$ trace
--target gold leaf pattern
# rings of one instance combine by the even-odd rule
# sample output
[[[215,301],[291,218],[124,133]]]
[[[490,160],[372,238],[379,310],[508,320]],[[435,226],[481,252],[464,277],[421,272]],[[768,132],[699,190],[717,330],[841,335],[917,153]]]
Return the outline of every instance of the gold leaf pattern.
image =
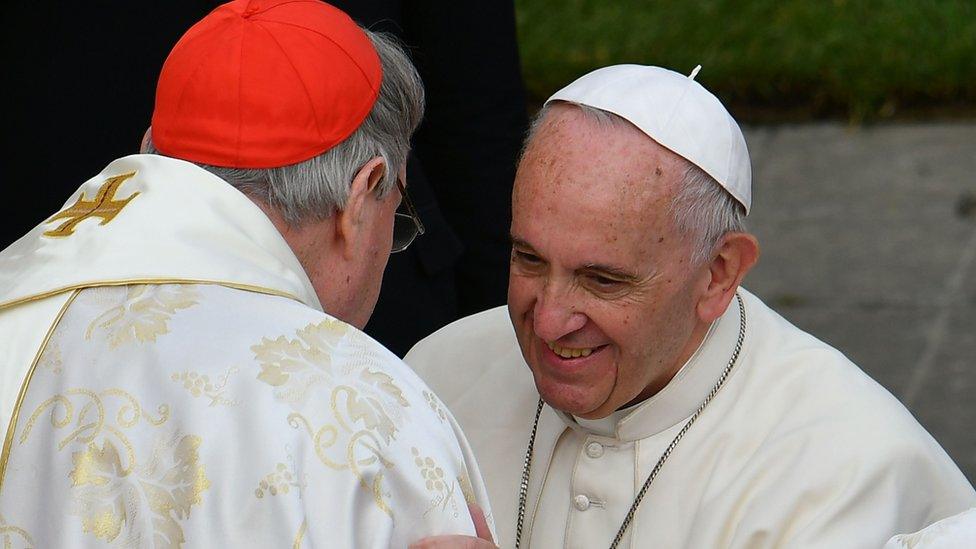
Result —
[[[403,409],[411,405],[393,378],[374,365],[377,361],[366,336],[341,321],[326,319],[297,330],[293,339],[283,335],[274,338],[264,337],[260,343],[251,347],[260,368],[257,379],[273,388],[275,399],[290,405],[296,411],[287,417],[291,427],[304,430],[312,440],[319,460],[330,469],[350,471],[358,478],[362,487],[371,493],[378,507],[393,516],[383,488],[384,470],[394,465],[383,456],[384,448],[393,440],[404,419]],[[313,388],[322,385],[331,387],[330,398],[332,418],[318,425],[301,413]],[[373,467],[370,473],[366,473],[366,467]]]
[[[210,398],[209,406],[213,407],[218,405],[235,406],[239,404],[239,400],[225,398],[226,386],[230,375],[238,372],[238,368],[230,367],[213,382],[208,375],[188,370],[171,374],[171,380],[181,384],[194,398],[205,397]]]
[[[82,530],[100,539],[128,547],[180,547],[185,540],[179,521],[186,519],[192,507],[202,502],[202,493],[211,486],[198,452],[202,440],[199,436],[174,434],[158,438],[152,451],[140,461],[126,431],[139,426],[161,427],[170,417],[168,405],[158,405],[156,418],[147,412],[134,396],[124,390],[111,388],[98,392],[76,387],[47,399],[38,406],[28,420],[19,438],[19,444],[26,444],[39,419],[48,411],[51,426],[58,430],[75,426],[58,444],[59,451],[71,444],[80,444],[81,448],[71,454],[73,468],[68,474],[72,496],[72,512],[80,517]]]
[[[309,390],[320,383],[326,383],[335,376],[332,365],[351,328],[346,324],[334,319],[328,319],[316,324],[311,324],[297,331],[295,340],[282,335],[274,339],[263,338],[261,343],[251,347],[262,370],[257,376],[260,381],[277,388],[275,392],[276,398],[289,404],[296,410],[301,408],[305,401]]]
[[[183,531],[178,521],[188,518],[192,506],[202,503],[202,495],[210,486],[204,467],[199,461],[200,437],[175,435],[159,439],[148,461],[128,472],[122,469],[119,453],[112,440],[106,440],[100,449],[90,442],[85,450],[72,454],[75,466],[70,475],[73,481],[73,510],[82,519],[82,530],[108,542],[119,542],[124,546],[180,547],[185,541]]]
[[[126,287],[127,295],[123,303],[104,312],[90,323],[85,335],[86,339],[91,339],[97,329],[106,331],[110,348],[116,348],[134,342],[142,343],[155,342],[158,337],[169,332],[168,322],[178,310],[188,308],[196,304],[199,296],[192,285],[169,284],[159,285],[131,285]]]

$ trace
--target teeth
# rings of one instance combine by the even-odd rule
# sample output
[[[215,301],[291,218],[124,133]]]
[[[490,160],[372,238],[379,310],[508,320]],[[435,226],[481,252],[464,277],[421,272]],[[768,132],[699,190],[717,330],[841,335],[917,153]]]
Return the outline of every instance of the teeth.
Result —
[[[558,346],[553,343],[547,342],[548,347],[557,355],[563,358],[571,358],[586,357],[591,355],[594,349],[592,348],[566,348]]]

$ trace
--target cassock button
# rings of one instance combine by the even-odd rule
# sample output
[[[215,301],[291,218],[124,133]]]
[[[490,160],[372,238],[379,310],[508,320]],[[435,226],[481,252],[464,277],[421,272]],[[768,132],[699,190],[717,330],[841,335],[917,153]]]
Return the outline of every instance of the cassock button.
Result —
[[[595,459],[602,457],[604,453],[604,445],[598,442],[592,441],[586,445],[585,451],[588,457]]]
[[[576,509],[580,511],[586,511],[590,506],[590,500],[586,495],[580,494],[573,497],[573,503]]]

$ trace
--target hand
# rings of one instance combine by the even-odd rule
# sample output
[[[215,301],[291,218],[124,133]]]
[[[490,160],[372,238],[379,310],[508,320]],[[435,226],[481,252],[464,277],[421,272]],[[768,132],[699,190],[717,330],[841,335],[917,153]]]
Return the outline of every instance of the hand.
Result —
[[[475,526],[477,537],[457,535],[436,536],[425,538],[409,546],[409,549],[498,549],[494,542],[482,509],[474,503],[469,503],[468,508]]]

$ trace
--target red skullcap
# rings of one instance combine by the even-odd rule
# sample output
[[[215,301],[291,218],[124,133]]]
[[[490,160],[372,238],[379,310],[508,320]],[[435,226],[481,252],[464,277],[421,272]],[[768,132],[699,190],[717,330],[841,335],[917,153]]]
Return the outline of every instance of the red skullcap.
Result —
[[[317,0],[237,0],[221,5],[187,31],[168,56],[161,71],[152,121],[153,144],[164,154],[194,162],[227,167],[250,168],[278,167],[307,160],[335,146],[354,132],[369,113],[379,92],[382,76],[381,62],[368,37],[343,11]]]

